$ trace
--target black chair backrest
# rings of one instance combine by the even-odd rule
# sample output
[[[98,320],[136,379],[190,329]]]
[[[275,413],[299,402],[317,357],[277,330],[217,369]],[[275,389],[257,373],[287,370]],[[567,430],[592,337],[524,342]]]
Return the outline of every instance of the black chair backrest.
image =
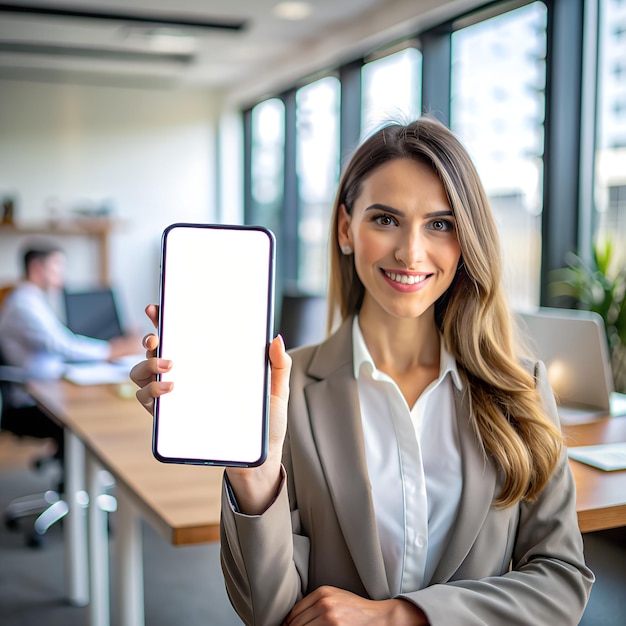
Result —
[[[1,420],[3,408],[10,404],[11,392],[12,386],[24,383],[25,379],[22,368],[14,366],[8,365],[0,349],[0,429],[1,427]]]
[[[325,338],[327,313],[326,308],[326,299],[320,296],[302,295],[284,295],[282,301],[279,325],[279,331],[283,338],[288,349],[321,341]]]

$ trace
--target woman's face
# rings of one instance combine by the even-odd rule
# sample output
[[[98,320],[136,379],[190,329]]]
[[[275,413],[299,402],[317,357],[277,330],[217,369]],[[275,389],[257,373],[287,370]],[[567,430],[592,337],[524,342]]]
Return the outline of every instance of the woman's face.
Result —
[[[416,318],[428,311],[434,316],[434,304],[453,282],[461,253],[456,230],[456,223],[442,182],[429,166],[414,160],[402,158],[393,160],[379,167],[364,180],[350,216],[342,206],[339,216],[338,233],[340,247],[348,245],[353,249],[356,271],[365,288],[362,312],[376,311],[400,318]]]

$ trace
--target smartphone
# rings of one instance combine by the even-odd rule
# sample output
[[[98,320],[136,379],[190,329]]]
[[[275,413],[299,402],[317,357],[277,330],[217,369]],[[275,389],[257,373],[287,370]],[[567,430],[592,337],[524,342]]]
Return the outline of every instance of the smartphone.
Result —
[[[259,466],[266,458],[269,420],[269,360],[268,351],[273,329],[275,258],[275,238],[267,228],[251,226],[175,223],[164,229],[161,244],[159,339],[158,356],[172,360],[173,366],[169,373],[159,375],[161,380],[174,382],[173,390],[157,399],[154,406],[153,453],[160,462],[245,467]]]

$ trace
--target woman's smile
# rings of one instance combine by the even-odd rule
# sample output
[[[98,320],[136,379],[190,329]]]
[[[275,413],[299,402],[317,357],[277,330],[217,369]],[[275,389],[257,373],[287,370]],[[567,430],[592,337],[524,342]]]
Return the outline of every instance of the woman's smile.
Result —
[[[418,291],[423,288],[431,275],[427,273],[419,273],[400,271],[397,270],[393,271],[381,269],[383,275],[387,280],[391,286],[399,291],[407,293]]]

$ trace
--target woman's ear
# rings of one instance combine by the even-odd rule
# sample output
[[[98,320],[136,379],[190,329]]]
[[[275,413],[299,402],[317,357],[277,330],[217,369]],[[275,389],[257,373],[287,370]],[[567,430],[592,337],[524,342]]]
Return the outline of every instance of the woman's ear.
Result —
[[[337,230],[338,236],[338,241],[339,245],[342,250],[352,249],[352,237],[350,229],[351,219],[351,215],[349,215],[346,209],[345,204],[341,204],[339,208],[338,219],[338,226]]]

